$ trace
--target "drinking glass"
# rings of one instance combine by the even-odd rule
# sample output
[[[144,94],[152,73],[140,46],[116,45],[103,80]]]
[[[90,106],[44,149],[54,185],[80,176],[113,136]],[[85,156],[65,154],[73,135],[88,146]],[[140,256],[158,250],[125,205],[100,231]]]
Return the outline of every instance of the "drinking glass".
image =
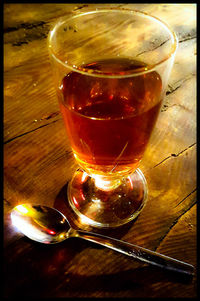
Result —
[[[119,226],[128,222],[137,217],[146,204],[147,196],[147,185],[144,175],[138,167],[146,148],[157,119],[168,81],[178,43],[175,33],[164,23],[158,19],[143,12],[125,9],[110,9],[102,9],[90,10],[71,16],[66,16],[59,19],[49,34],[48,42],[58,100],[66,129],[73,152],[79,166],[68,186],[68,199],[71,207],[83,223],[102,228]]]

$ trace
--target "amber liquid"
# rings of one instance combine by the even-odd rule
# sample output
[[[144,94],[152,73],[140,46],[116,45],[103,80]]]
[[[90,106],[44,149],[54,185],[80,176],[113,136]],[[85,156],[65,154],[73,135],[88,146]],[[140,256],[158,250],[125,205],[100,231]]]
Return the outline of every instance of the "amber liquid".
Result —
[[[75,157],[78,161],[79,165],[87,172],[91,174],[110,175],[125,175],[136,169],[142,157],[147,145],[159,111],[161,103],[161,98],[162,82],[158,73],[154,71],[138,76],[134,76],[134,72],[145,66],[141,62],[133,61],[126,59],[113,59],[90,63],[90,64],[83,66],[92,70],[100,70],[107,74],[114,75],[116,78],[94,76],[82,74],[77,72],[71,72],[64,77],[62,82],[61,89],[62,97],[60,103],[61,110],[71,144]],[[124,74],[132,74],[133,76],[120,78],[116,76]]]

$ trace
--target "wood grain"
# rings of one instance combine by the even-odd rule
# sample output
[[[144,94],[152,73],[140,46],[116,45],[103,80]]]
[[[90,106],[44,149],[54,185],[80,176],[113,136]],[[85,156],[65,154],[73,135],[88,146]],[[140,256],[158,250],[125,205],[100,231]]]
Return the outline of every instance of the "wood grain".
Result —
[[[52,73],[47,50],[47,33],[58,17],[73,14],[92,8],[100,7],[104,4],[34,4],[4,4],[4,244],[5,248],[4,257],[5,297],[100,297],[122,297],[150,297],[154,298],[173,297],[191,298],[196,297],[196,276],[189,284],[176,277],[135,261],[115,252],[78,239],[72,239],[54,246],[48,246],[35,243],[27,239],[12,227],[9,212],[15,205],[26,202],[46,204],[61,210],[77,228],[80,224],[75,220],[67,202],[66,188],[77,166],[72,153],[59,110],[52,78]],[[179,39],[179,45],[164,102],[150,142],[140,166],[147,180],[149,193],[147,205],[137,219],[127,225],[114,230],[94,230],[145,247],[187,262],[196,266],[196,58],[196,4],[105,4],[109,6],[123,7],[143,10],[162,19],[174,29]]]

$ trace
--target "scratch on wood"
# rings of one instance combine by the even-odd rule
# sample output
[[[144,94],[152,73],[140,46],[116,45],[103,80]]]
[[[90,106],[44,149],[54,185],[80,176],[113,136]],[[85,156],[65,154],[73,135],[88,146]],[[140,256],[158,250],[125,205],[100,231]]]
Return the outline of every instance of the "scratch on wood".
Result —
[[[58,120],[55,120],[51,122],[40,126],[34,129],[19,135],[9,139],[8,140],[3,143],[6,144],[16,139],[28,134],[37,130],[44,127],[56,122],[60,120],[61,119],[56,119]]]
[[[177,154],[171,154],[171,156],[176,157],[177,157],[181,154],[189,149],[195,145],[196,145],[196,142],[194,143],[187,148]]]
[[[47,120],[52,118],[55,117],[60,114],[60,111],[56,111],[58,112],[55,112],[42,116],[43,117],[39,120]]]
[[[197,190],[196,188],[184,198],[173,208],[175,208],[179,205],[192,194]]]
[[[192,36],[190,36],[180,39],[179,42],[180,43],[190,40],[197,38],[196,37],[196,35]]]
[[[42,27],[47,23],[43,21],[37,21],[39,22],[31,23],[27,23],[29,22],[22,23],[16,26],[10,27],[8,27],[4,29],[4,33],[7,33],[15,31],[22,28],[27,29],[31,29],[36,28],[42,26]]]
[[[161,108],[161,112],[165,112],[167,109],[177,106],[184,109],[184,110],[189,111],[190,111],[188,108],[183,105],[179,104],[174,104],[170,105],[164,104],[162,110]]]
[[[176,154],[172,153],[171,155],[167,157],[157,164],[152,167],[154,168],[158,166],[164,162],[172,157],[177,157],[183,153],[188,150],[195,145],[196,145],[196,142],[190,145],[190,146]]]
[[[89,5],[85,4],[84,5],[77,7],[74,8],[73,11],[76,11],[81,9],[85,7],[89,7],[87,6]]]
[[[70,151],[65,151],[65,153],[53,159],[52,160],[52,161],[56,161],[62,158],[67,157],[65,158],[70,157],[70,158],[73,157],[73,153],[72,150],[68,150]]]
[[[182,83],[175,88],[174,88],[169,85],[168,84],[169,89],[166,93],[166,95],[168,95],[174,92],[181,87],[181,86],[183,82]]]
[[[194,76],[196,76],[196,73],[190,73],[187,77],[183,79],[178,81],[173,84],[175,87],[172,86],[168,84],[168,89],[166,93],[166,95],[168,95],[176,91],[176,90],[182,86],[182,84],[189,80]]]
[[[140,55],[145,53],[148,52],[155,50],[160,47],[164,45],[168,40],[169,42],[169,39],[166,40],[162,42],[162,43],[158,45],[154,48],[147,50],[144,51],[136,55],[136,57],[140,56]]]
[[[176,87],[174,87],[170,85],[168,85],[168,90],[166,92],[166,96],[168,96],[168,95],[173,93],[181,87],[182,87],[182,86],[185,82],[189,80],[194,76],[196,76],[196,73],[192,73],[190,74],[185,78],[173,84]],[[166,111],[170,108],[174,106],[179,106],[185,109],[186,110],[188,110],[188,108],[187,108],[181,104],[175,104],[169,105],[165,102],[162,107],[161,110],[161,112],[165,112]]]
[[[37,21],[39,22],[32,23],[28,23],[28,22],[17,25],[12,27],[8,27],[4,29],[4,33],[11,33],[15,31],[23,29],[24,31],[23,37],[21,38],[20,38],[13,43],[12,42],[12,46],[20,46],[23,44],[27,44],[32,41],[35,40],[40,40],[46,38],[48,34],[49,30],[49,24],[46,23],[48,22],[41,21]],[[6,44],[6,39],[5,42]]]
[[[195,206],[196,202],[196,199],[194,203],[194,200],[191,205],[182,212],[182,214],[177,217],[173,222],[164,235],[160,238],[159,243],[156,248],[155,251],[157,251],[157,250],[166,237],[172,229],[178,222],[181,217],[194,206]],[[189,197],[190,193],[189,195],[185,198]]]

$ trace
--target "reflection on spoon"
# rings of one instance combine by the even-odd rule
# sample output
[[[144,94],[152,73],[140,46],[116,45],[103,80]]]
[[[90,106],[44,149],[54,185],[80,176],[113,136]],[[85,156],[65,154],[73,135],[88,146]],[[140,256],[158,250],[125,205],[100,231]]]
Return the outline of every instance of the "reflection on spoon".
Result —
[[[77,237],[94,242],[144,262],[155,266],[191,277],[194,275],[194,267],[187,263],[180,261],[150,250],[119,240],[98,234],[81,230],[76,230],[70,227],[68,221],[64,215],[56,209],[41,205],[24,204],[16,206],[12,211],[11,214],[12,223],[26,236],[35,241],[46,244],[53,244],[61,242],[66,239],[72,237]]]

